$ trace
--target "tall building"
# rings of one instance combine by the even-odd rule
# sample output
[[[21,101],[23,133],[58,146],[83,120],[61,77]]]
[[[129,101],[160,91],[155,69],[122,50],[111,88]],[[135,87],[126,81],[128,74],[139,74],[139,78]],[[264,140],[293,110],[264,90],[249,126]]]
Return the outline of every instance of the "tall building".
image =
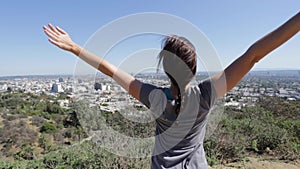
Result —
[[[58,84],[54,83],[51,88],[51,91],[49,92],[54,93],[59,93],[64,92],[63,88],[62,88],[61,84]]]
[[[60,76],[59,81],[60,83],[64,82],[63,78],[61,77]]]
[[[102,85],[100,83],[96,82],[94,85],[94,89],[97,90],[95,91],[102,90]]]

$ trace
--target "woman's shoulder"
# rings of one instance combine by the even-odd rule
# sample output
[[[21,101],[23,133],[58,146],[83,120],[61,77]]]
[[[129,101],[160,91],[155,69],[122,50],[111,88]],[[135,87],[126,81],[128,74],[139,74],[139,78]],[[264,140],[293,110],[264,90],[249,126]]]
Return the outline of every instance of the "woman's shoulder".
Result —
[[[159,98],[165,95],[164,93],[165,93],[166,88],[161,87],[153,85],[154,84],[144,83],[141,88],[140,91],[140,100],[146,107],[150,108],[150,103],[154,101],[152,100],[157,100],[157,98]]]
[[[208,106],[208,107],[212,107],[210,106],[213,105],[216,99],[216,92],[211,82],[211,79],[210,78],[206,78],[206,79],[200,81],[198,85],[198,86],[200,93],[201,99],[203,99],[207,102]]]

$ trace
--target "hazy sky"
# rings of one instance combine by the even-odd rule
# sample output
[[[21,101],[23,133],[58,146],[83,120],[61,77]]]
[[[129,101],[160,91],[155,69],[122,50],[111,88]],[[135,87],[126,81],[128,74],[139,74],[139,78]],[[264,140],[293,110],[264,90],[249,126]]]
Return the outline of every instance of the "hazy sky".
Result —
[[[71,54],[58,49],[49,43],[42,30],[42,26],[50,22],[63,28],[68,31],[74,41],[83,46],[95,32],[105,25],[121,17],[131,14],[146,12],[159,12],[168,13],[183,18],[198,27],[209,39],[216,49],[222,63],[223,67],[225,67],[241,54],[254,42],[284,22],[299,11],[300,7],[300,0],[245,0],[241,1],[235,0],[226,0],[222,1],[212,0],[193,0],[189,1],[169,0],[136,1],[132,0],[112,1],[72,1],[68,0],[62,1],[55,0],[49,1],[32,0],[24,1],[9,0],[1,2],[0,11],[0,19],[1,23],[0,32],[1,53],[0,72],[0,76],[20,75],[61,74],[73,74],[77,59]],[[288,69],[300,69],[300,33],[285,44],[275,51],[270,54],[254,67],[256,69],[279,69],[283,68]],[[139,38],[138,44],[145,47],[160,48],[160,40],[157,36],[149,37]],[[123,47],[116,51],[117,55],[111,60],[120,61],[126,59],[127,55]],[[123,46],[130,46],[133,50],[132,46],[137,45],[136,40],[130,41],[124,41]],[[143,61],[139,60],[131,60],[132,65],[138,65]],[[114,51],[105,58],[113,57]]]

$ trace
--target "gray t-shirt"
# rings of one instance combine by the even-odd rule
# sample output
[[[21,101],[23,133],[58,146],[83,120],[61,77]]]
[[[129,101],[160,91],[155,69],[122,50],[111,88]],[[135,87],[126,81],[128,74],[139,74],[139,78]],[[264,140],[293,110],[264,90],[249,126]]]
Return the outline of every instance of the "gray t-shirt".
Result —
[[[156,120],[156,130],[155,143],[152,155],[151,164],[151,168],[156,169],[162,168],[175,169],[183,168],[196,169],[204,169],[208,168],[203,146],[203,142],[205,134],[205,128],[207,121],[207,115],[216,98],[215,91],[211,85],[210,79],[206,79],[198,84],[200,85],[190,86],[186,92],[181,95],[182,100],[179,114],[177,116],[174,105],[168,88],[161,88],[148,84],[144,84],[141,89],[140,96],[140,101],[151,110]]]

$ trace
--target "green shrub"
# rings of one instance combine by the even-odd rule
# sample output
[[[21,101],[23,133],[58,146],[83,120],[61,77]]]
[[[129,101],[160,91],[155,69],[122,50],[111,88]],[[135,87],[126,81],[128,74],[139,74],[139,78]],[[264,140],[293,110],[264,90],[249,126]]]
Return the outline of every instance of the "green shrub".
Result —
[[[55,124],[47,122],[45,122],[42,127],[41,126],[40,132],[45,133],[55,133],[57,130],[56,126],[55,125]]]

